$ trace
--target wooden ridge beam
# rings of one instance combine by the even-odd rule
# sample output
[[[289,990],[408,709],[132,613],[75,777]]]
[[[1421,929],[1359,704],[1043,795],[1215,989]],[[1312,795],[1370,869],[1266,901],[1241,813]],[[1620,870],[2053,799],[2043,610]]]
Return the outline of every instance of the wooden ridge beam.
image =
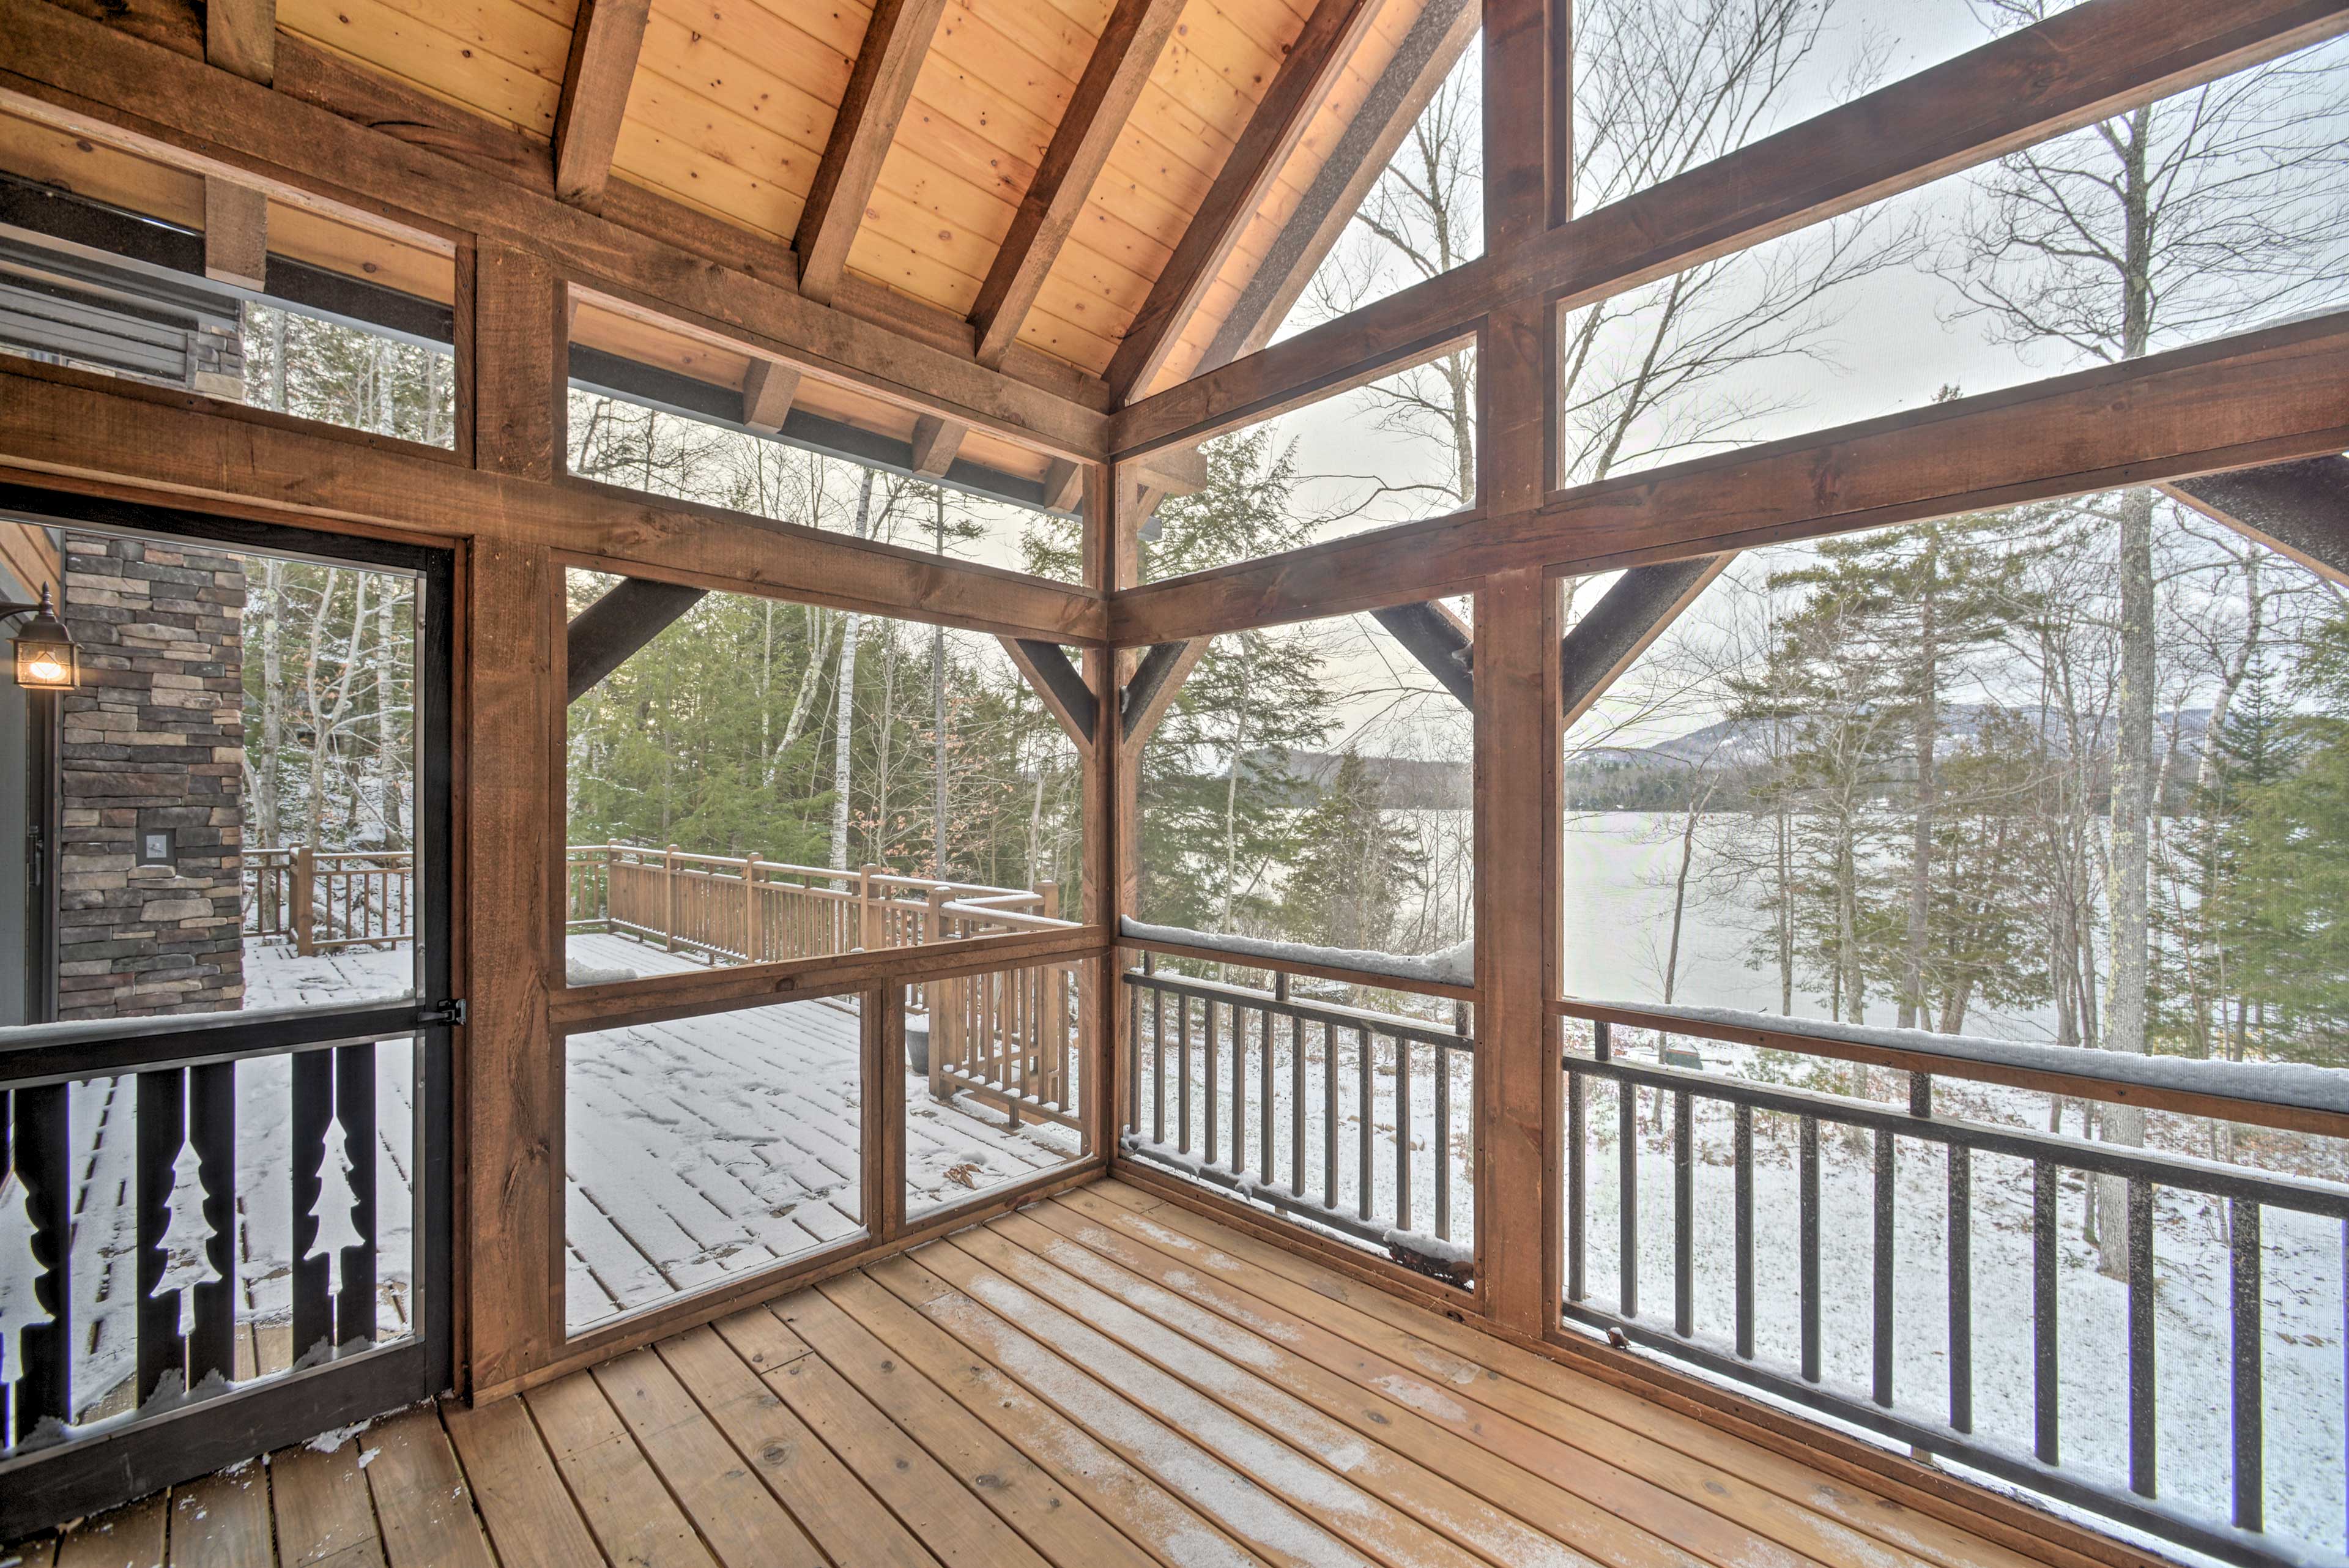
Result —
[[[1438,601],[1423,601],[1374,609],[1369,613],[1442,685],[1473,713],[1475,707],[1472,635],[1469,628]]]
[[[1069,458],[1095,459],[1106,449],[1107,416],[1071,398],[979,366],[968,355],[801,296],[789,286],[787,263],[753,272],[740,254],[720,260],[556,199],[551,183],[529,186],[450,140],[469,140],[435,125],[411,141],[283,91],[276,93],[41,0],[0,0],[0,107],[193,171],[259,185],[276,200],[359,209],[450,244],[470,234],[546,256],[569,277],[738,340],[755,353],[784,359],[916,412],[947,412],[977,428]],[[620,182],[607,191],[607,206],[632,188]]]
[[[1006,638],[999,639],[1006,651],[1047,709],[1081,752],[1092,751],[1098,726],[1099,703],[1088,683],[1060,644],[1027,639]]]
[[[567,702],[577,701],[706,597],[708,589],[644,578],[624,577],[568,623],[567,635]]]
[[[945,8],[946,0],[877,0],[801,217],[793,245],[799,256],[801,292],[809,298],[828,304],[839,286],[849,254],[899,121],[908,107],[917,76]]]
[[[2349,458],[2336,453],[2292,462],[2206,475],[2166,484],[2162,487],[2187,504],[2335,582],[2349,583]]]
[[[47,474],[86,493],[138,495],[284,522],[323,516],[418,537],[492,539],[606,559],[620,572],[882,615],[908,616],[985,632],[1089,646],[1104,640],[1106,606],[1098,594],[922,552],[569,478],[537,479],[465,468],[449,452],[356,432],[328,431],[305,421],[63,367],[11,359],[0,363],[0,463],[13,464],[22,483]]]
[[[580,0],[554,133],[554,166],[556,195],[593,210],[600,207],[648,20],[649,0]]]
[[[1014,342],[1117,142],[1183,10],[1181,0],[1118,0],[975,300],[971,318],[977,330],[976,356],[983,365],[999,365]]]
[[[1560,639],[1562,732],[1570,728],[1726,567],[1734,555],[1725,553],[1635,567],[1624,573]]]
[[[1200,206],[1115,351],[1105,376],[1116,401],[1125,402],[1147,388],[1186,328],[1246,225],[1255,217],[1278,171],[1356,47],[1378,8],[1372,0],[1319,0]]]
[[[1492,572],[1537,564],[1555,572],[1592,572],[2342,452],[2349,446],[2349,312],[2338,312],[2174,351],[1584,486],[1515,511],[1400,525],[1123,593],[1112,607],[1112,641],[1126,648],[1340,613],[1464,590]]]
[[[1120,458],[1158,445],[1198,440],[1232,422],[1267,416],[1416,356],[1456,336],[1504,303],[1537,296],[1566,307],[1582,305],[1925,183],[1957,171],[2349,30],[2349,0],[2244,0],[2217,7],[2202,0],[2106,0],[2065,11],[1624,199],[1136,402],[1115,416],[1112,442]]]

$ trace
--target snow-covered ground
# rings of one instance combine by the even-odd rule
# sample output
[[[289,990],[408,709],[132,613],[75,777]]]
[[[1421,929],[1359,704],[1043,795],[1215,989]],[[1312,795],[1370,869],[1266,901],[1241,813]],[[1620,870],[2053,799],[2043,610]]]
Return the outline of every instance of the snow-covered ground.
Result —
[[[802,1002],[572,1037],[567,1081],[569,1319],[574,1330],[835,1241],[859,1231],[860,1033],[854,1002]],[[76,1191],[71,1241],[76,1419],[87,1423],[129,1407],[136,1349],[135,1078],[78,1082],[68,1093]],[[238,1064],[237,1220],[240,1374],[283,1371],[290,1362],[291,1154],[287,1058]],[[1009,1129],[999,1113],[962,1097],[933,1102],[926,1075],[906,1075],[908,1210],[916,1214],[1067,1161],[1079,1152],[1074,1136],[1050,1124]],[[405,1040],[378,1046],[379,1338],[406,1334],[412,1282],[413,1052]],[[412,961],[407,947],[298,956],[286,944],[247,940],[247,1007],[347,1002],[398,996],[409,991]],[[593,969],[645,975],[703,966],[616,935],[572,937],[571,956]]]

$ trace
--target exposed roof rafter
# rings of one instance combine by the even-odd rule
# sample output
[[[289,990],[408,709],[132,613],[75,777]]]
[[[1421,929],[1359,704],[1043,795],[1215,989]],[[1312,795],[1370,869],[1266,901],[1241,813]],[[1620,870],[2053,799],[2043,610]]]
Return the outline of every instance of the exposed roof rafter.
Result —
[[[1728,566],[1735,552],[1631,568],[1624,573],[1563,637],[1560,647],[1562,728],[1570,727]]]
[[[945,7],[946,0],[877,0],[793,241],[799,256],[801,294],[827,304],[841,284],[847,256]]]
[[[601,204],[648,19],[649,0],[580,0],[554,134],[555,192],[564,200],[594,209]]]
[[[1377,608],[1370,613],[1432,676],[1473,713],[1475,704],[1473,676],[1473,640],[1471,629],[1438,600]]]
[[[2349,457],[2334,454],[2257,468],[2218,472],[2171,483],[2162,487],[2189,505],[2336,582],[2349,583]]]
[[[567,701],[576,701],[706,597],[706,589],[639,577],[624,577],[569,622],[567,632]]]
[[[976,357],[984,365],[999,365],[1013,343],[1123,132],[1182,10],[1182,0],[1119,0],[1091,56],[1082,76],[978,292],[971,317],[977,330]]]
[[[1209,191],[1118,347],[1105,377],[1117,401],[1127,401],[1147,388],[1172,352],[1247,224],[1255,217],[1279,170],[1360,42],[1378,7],[1370,0],[1319,0]]]
[[[1086,752],[1092,748],[1098,727],[1099,703],[1084,678],[1060,644],[1040,640],[1006,638],[999,639],[1018,670],[1074,743]]]

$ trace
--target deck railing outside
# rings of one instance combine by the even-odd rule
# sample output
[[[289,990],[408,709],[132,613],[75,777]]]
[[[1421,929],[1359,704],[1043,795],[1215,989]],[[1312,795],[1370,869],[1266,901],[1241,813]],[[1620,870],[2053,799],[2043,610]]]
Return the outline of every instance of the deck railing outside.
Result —
[[[1124,971],[1130,1026],[1127,1151],[1369,1246],[1423,1272],[1464,1286],[1473,1272],[1473,1125],[1475,1046],[1464,1008],[1455,1008],[1453,1026],[1295,996],[1288,974],[1276,972],[1271,991],[1254,990],[1161,971],[1146,952],[1142,969]]]
[[[2339,1225],[2349,1269],[2349,1187],[2162,1151],[1936,1114],[1933,1074],[1907,1072],[1907,1106],[1709,1072],[1698,1039],[1754,1039],[1674,1015],[1566,1002],[1565,1318],[1775,1397],[2221,1559],[2257,1563],[2302,1558],[2302,1547],[2267,1535],[2267,1388],[2262,1372],[2262,1216],[2277,1212]],[[2226,1517],[2208,1517],[2160,1487],[2160,1382],[2156,1367],[2156,1203],[2165,1189],[2223,1205],[2230,1351],[2225,1402],[2232,1502]],[[2125,1409],[2099,1405],[2126,1427],[2126,1478],[2069,1458],[2062,1421],[2059,1194],[2064,1172],[2126,1182],[2126,1367],[2085,1363],[2075,1378],[2126,1377]],[[1862,1334],[1870,1353],[1867,1383],[1850,1386],[1822,1368],[1822,1303],[1852,1279],[1823,1279],[1823,1245],[1846,1241],[1822,1200],[1822,1137],[1849,1139],[1870,1169],[1866,1243],[1868,1311],[1864,1327],[1846,1316],[1832,1326]],[[2029,1293],[1976,1301],[1974,1268],[1999,1223],[1977,1245],[1976,1158],[2018,1161],[2028,1175]],[[1756,1282],[1756,1125],[1795,1137],[1795,1215],[1765,1215],[1773,1263],[1795,1251],[1793,1303]],[[1976,1431],[1976,1346],[2010,1344],[2028,1337],[2029,1445]],[[1727,1323],[1699,1320],[1699,1275],[1723,1264],[1697,1241],[1720,1210],[1699,1201],[1698,1171],[1719,1164],[1723,1112],[1729,1135],[1732,1296]],[[1644,1294],[1640,1166],[1661,1134],[1671,1164],[1669,1306]],[[1943,1386],[1896,1384],[1896,1315],[1942,1317]],[[1940,1238],[1945,1277],[1925,1281],[1896,1267],[1896,1234]],[[1898,1172],[1940,1150],[1941,1201],[1904,1204]],[[2013,1067],[1969,1070],[1961,1039],[1935,1058],[1942,1076],[1969,1083],[2014,1085]],[[1782,1323],[1791,1306],[1798,1324],[1790,1358],[1785,1342],[1757,1349],[1756,1317]],[[1613,1290],[1590,1277],[1612,1206]],[[1772,1047],[1802,1053],[1799,1024],[1763,1018]],[[2289,1455],[2289,1465],[2342,1465],[2338,1444],[2326,1453]],[[1868,1060],[1823,1039],[1821,1055]],[[2071,1084],[2072,1096],[2125,1100],[2126,1089],[2101,1096]],[[1630,1058],[1628,1035],[1649,1060]]]
[[[247,850],[243,857],[243,930],[249,936],[287,938],[303,955],[353,947],[391,945],[413,937],[414,883],[413,855],[409,852],[326,852],[301,846]]]

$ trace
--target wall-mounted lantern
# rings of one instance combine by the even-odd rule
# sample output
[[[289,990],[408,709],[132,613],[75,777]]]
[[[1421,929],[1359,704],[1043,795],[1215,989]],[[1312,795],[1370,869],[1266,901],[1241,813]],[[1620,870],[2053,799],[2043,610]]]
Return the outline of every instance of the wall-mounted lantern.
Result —
[[[0,603],[0,620],[17,616],[30,617],[13,639],[16,675],[19,686],[31,690],[67,691],[78,686],[78,651],[68,631],[54,612],[47,586],[44,586],[38,601],[32,603]]]

